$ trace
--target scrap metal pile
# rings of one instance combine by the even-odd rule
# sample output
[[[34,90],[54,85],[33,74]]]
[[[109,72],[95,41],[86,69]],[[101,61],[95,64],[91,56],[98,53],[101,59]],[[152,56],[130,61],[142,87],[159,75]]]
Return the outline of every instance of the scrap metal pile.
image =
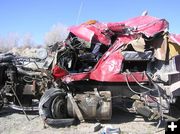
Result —
[[[168,118],[167,114],[169,113],[170,105],[178,102],[180,95],[180,35],[172,34],[168,32],[169,23],[165,20],[149,16],[139,16],[123,22],[107,23],[102,23],[95,20],[91,20],[82,24],[77,26],[73,26],[69,28],[69,35],[65,41],[50,46],[47,53],[43,50],[40,51],[40,57],[26,58],[9,54],[0,54],[0,61],[1,72],[0,83],[1,84],[0,101],[2,107],[4,103],[14,108],[23,110],[34,109],[34,105],[39,104],[39,114],[46,123],[53,126],[63,126],[73,124],[75,119],[79,119],[82,122],[86,120],[110,120],[112,115],[112,108],[120,108],[129,112],[138,113],[150,119],[157,119]]]

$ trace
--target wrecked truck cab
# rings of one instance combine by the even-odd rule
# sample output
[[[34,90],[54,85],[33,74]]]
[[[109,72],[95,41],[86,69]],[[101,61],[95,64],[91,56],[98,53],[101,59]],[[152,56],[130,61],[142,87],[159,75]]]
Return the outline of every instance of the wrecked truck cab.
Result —
[[[65,41],[66,45],[66,49],[58,54],[59,55],[56,66],[59,68],[59,77],[54,78],[60,83],[53,90],[49,89],[52,95],[59,91],[59,94],[52,97],[45,92],[41,99],[39,107],[41,115],[46,123],[50,125],[57,124],[61,124],[60,126],[67,123],[72,124],[74,118],[78,118],[82,123],[86,120],[106,120],[111,119],[112,113],[112,109],[116,107],[121,108],[127,111],[138,113],[150,119],[156,119],[169,118],[165,115],[169,112],[171,102],[173,104],[179,95],[179,77],[174,77],[179,74],[179,60],[180,48],[179,43],[180,41],[177,35],[168,34],[168,22],[164,19],[160,19],[149,16],[140,16],[126,21],[114,23],[101,23],[97,21],[90,21],[77,26],[69,27],[70,33],[68,37]],[[100,54],[99,58],[95,57]]]
[[[98,61],[102,56],[108,49],[110,47],[108,47],[103,44],[99,42],[88,42],[76,36],[72,33],[70,31],[68,38],[65,40],[63,45],[65,50],[63,51],[58,51],[55,64],[59,66],[59,68],[61,68],[65,70],[70,73],[88,72],[89,71],[95,66]],[[54,75],[57,75],[55,74],[57,73],[53,72]]]
[[[39,106],[41,116],[46,123],[50,125],[59,123],[60,125],[72,124],[75,118],[79,119],[82,123],[86,120],[107,120],[111,119],[113,107],[114,108],[118,107],[130,112],[138,113],[150,119],[156,119],[169,118],[165,115],[170,111],[170,104],[175,102],[179,89],[179,78],[175,78],[174,75],[179,74],[179,55],[180,53],[178,36],[173,36],[168,33],[168,22],[164,19],[160,19],[149,16],[139,16],[126,21],[114,23],[101,23],[97,21],[92,21],[84,23],[78,26],[74,26],[70,28],[70,34],[65,42],[66,44],[66,49],[58,54],[57,62],[55,67],[59,67],[59,72],[55,72],[60,76],[55,78],[57,81],[57,86],[52,89],[47,90],[41,99]],[[96,58],[96,54],[101,54],[97,60]],[[177,72],[174,74],[171,72]]]
[[[0,55],[0,75],[4,77],[0,77],[0,109],[4,103],[10,105],[12,108],[24,111],[38,110],[37,105],[39,105],[39,113],[45,123],[54,126],[64,126],[73,124],[74,120],[77,119],[82,122],[89,120],[110,120],[112,115],[113,108],[120,108],[127,111],[140,114],[150,119],[156,119],[169,118],[168,114],[171,104],[176,103],[180,95],[180,35],[170,34],[168,31],[168,22],[164,19],[160,19],[150,16],[140,16],[121,22],[102,23],[94,20],[86,22],[80,25],[69,28],[69,36],[62,42],[58,42],[49,48],[49,52],[40,51],[40,57],[16,56],[18,55],[4,54]],[[35,98],[37,101],[33,102]]]

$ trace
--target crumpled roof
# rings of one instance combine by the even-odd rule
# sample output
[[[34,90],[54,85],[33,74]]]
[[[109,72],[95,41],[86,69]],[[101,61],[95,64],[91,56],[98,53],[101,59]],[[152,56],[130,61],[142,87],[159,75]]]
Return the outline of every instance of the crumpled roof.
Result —
[[[69,28],[69,31],[78,37],[83,39],[86,41],[91,42],[93,37],[98,41],[106,45],[111,45],[112,43],[111,37],[116,34],[126,35],[142,33],[143,34],[147,37],[152,37],[158,33],[165,31],[167,31],[169,27],[169,23],[164,19],[160,19],[155,17],[149,16],[139,16],[125,21],[119,22],[114,22],[104,23],[96,21],[89,21],[85,23],[81,24],[77,26],[73,26]]]
[[[164,31],[169,28],[169,23],[164,19],[160,19],[155,17],[149,16],[138,16],[140,17],[136,17],[123,22],[121,22],[126,24],[124,25],[131,27],[135,27],[135,32],[141,33],[145,34],[148,37],[152,37],[156,34],[160,32]]]

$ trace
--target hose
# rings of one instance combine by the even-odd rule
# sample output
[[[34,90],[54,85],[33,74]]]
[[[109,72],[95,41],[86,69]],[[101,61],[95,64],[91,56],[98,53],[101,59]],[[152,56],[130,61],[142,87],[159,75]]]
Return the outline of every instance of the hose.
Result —
[[[147,73],[146,74],[147,76],[150,81],[158,92],[159,101],[161,102],[157,103],[158,105],[158,112],[160,113],[160,117],[162,118],[160,118],[156,127],[159,128],[160,125],[163,119],[163,115],[162,108],[163,105],[162,104],[161,93],[159,87],[158,88],[157,84],[155,84]],[[148,89],[148,91],[146,92],[140,93],[133,90],[130,86],[127,78],[127,73],[125,76],[127,85],[130,90],[131,91],[136,94],[141,95],[144,93],[146,93],[150,91],[154,91],[153,90],[142,85],[136,80],[138,79],[134,79],[136,78],[127,70],[127,72],[131,74],[131,75],[138,85],[146,89]]]
[[[42,73],[40,72],[29,72],[22,69],[18,67],[17,68],[18,72],[23,74],[26,75],[32,76],[36,75],[38,76]]]
[[[130,91],[136,94],[141,95],[146,93],[150,91],[142,92],[142,93],[134,91],[130,86],[128,81],[127,74],[125,74],[125,77],[126,83]]]
[[[144,86],[140,83],[139,83],[132,73],[127,69],[126,72],[130,74],[137,84],[141,87],[150,91],[154,91],[153,90],[145,86]]]
[[[33,76],[24,76],[23,79],[25,82],[29,83],[33,82],[33,80],[41,81],[42,79],[31,77]]]
[[[161,93],[158,85],[153,82],[148,73],[146,73],[146,74],[148,78],[151,82],[157,91],[158,91],[158,95],[160,103],[156,103],[158,104],[158,112],[160,113],[160,117],[161,117],[159,120],[159,122],[156,127],[159,128],[160,125],[163,119],[162,105]]]

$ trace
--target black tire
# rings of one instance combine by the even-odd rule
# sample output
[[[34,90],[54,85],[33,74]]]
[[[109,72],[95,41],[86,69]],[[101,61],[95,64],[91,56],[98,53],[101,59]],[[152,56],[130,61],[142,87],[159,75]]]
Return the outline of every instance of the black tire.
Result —
[[[56,119],[62,119],[67,118],[67,104],[65,98],[61,98],[64,96],[57,96],[57,98],[56,96],[52,102],[51,107],[52,117]]]
[[[42,118],[43,119],[45,123],[52,127],[63,127],[71,125],[74,123],[74,118],[67,118],[66,102],[65,98],[67,94],[61,89],[51,88],[47,90],[46,90],[44,94],[41,98],[39,104],[39,113]]]

